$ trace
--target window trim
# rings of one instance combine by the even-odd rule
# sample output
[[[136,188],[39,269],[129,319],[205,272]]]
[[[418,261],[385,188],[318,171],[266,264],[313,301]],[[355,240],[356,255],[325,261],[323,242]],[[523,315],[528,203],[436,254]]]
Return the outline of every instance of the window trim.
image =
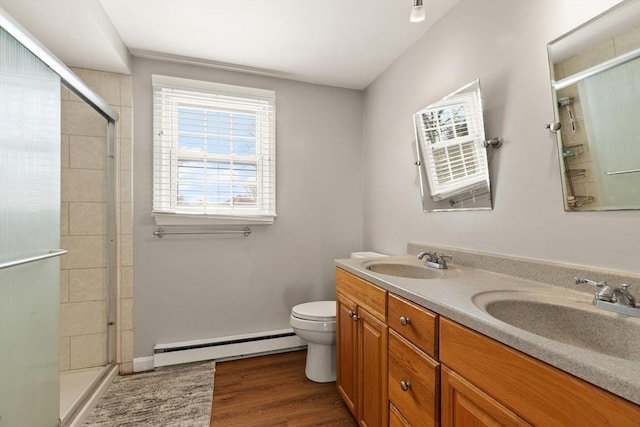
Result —
[[[275,128],[275,91],[157,75],[152,75],[153,109],[153,176],[152,215],[157,225],[253,225],[272,224],[276,216],[276,184],[275,155],[276,151]],[[164,96],[157,92],[163,89],[172,89],[197,93],[247,98],[256,100],[255,114],[259,123],[268,123],[267,135],[261,140],[269,142],[266,148],[259,144],[261,152],[255,153],[256,175],[256,183],[258,199],[264,201],[255,207],[238,207],[226,209],[211,209],[206,213],[189,213],[189,208],[181,209],[177,203],[177,167],[163,165],[164,160],[176,166],[178,160],[182,158],[179,154],[182,150],[171,139],[178,134],[177,129],[178,100],[167,96],[159,105],[157,98]],[[166,135],[162,128],[167,129],[167,123],[162,124],[159,117],[172,117],[170,135]],[[265,202],[264,193],[265,176],[272,195]],[[206,102],[200,103],[194,102],[193,107],[199,109],[206,108]],[[207,158],[206,153],[189,153],[196,157]],[[269,107],[259,108],[258,101],[266,101]],[[165,198],[165,206],[156,200],[157,196]],[[231,159],[232,155],[223,157]],[[269,113],[264,108],[270,108]]]

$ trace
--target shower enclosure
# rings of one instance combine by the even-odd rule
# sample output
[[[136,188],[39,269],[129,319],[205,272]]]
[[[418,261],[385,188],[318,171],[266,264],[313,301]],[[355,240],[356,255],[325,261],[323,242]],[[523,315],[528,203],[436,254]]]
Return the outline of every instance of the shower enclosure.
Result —
[[[114,371],[116,362],[117,244],[116,213],[118,206],[117,182],[116,125],[118,114],[54,56],[0,9],[0,427],[21,425],[56,426],[61,418],[63,426],[71,419],[106,375]],[[59,385],[69,382],[70,375],[87,383],[77,388],[78,396],[68,397]]]

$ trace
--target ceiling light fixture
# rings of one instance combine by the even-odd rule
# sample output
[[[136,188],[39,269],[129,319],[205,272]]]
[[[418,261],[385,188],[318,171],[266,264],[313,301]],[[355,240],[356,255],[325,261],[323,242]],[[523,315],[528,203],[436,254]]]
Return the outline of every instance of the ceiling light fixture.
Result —
[[[415,23],[424,21],[425,19],[425,13],[423,4],[423,0],[414,0],[414,5],[412,8],[410,16],[410,21]]]

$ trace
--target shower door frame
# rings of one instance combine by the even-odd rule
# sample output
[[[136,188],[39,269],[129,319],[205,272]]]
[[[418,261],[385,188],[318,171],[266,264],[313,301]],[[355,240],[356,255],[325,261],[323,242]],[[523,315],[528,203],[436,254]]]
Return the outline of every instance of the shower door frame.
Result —
[[[106,250],[107,270],[106,274],[107,286],[107,363],[103,372],[103,377],[115,367],[116,361],[117,344],[116,340],[117,292],[117,224],[116,220],[117,196],[117,176],[116,123],[120,115],[87,85],[70,69],[41,43],[0,7],[0,26],[27,49],[57,74],[61,80],[61,84],[85,102],[106,119],[107,123],[107,169],[106,173],[107,183],[106,193],[107,217],[107,245]],[[99,384],[95,384],[94,390],[88,390],[91,394]]]

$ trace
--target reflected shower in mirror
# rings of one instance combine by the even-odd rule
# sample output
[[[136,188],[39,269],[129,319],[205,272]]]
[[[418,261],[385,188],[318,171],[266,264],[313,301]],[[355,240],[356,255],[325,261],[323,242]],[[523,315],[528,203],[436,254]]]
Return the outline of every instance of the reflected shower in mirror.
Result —
[[[548,45],[556,122],[561,125],[557,134],[558,148],[564,198],[565,211],[582,211],[640,209],[640,1],[625,1]]]
[[[492,206],[482,110],[481,94],[479,80],[476,80],[414,114],[414,124],[416,135],[416,154],[423,208],[424,212],[462,210],[490,210]]]

